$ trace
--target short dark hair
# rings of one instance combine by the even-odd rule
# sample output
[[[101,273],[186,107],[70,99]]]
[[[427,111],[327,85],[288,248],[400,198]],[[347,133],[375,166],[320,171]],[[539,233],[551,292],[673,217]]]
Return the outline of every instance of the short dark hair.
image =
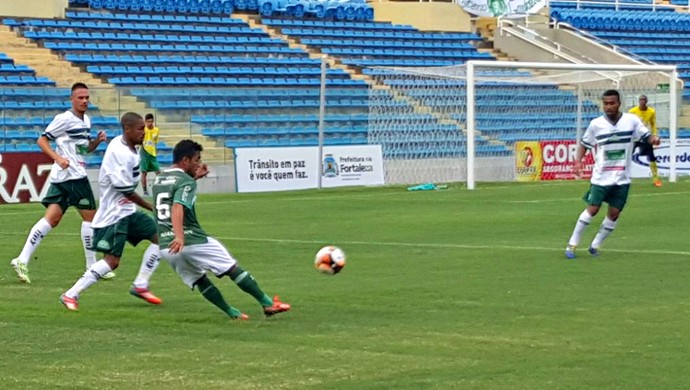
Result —
[[[131,126],[134,122],[138,120],[142,120],[142,116],[138,114],[133,112],[126,112],[121,118],[120,123],[122,127],[123,130],[127,127]]]
[[[75,83],[74,83],[71,88],[71,93],[78,89],[87,89],[88,91],[88,88],[86,84],[79,82]]]
[[[602,97],[606,97],[613,96],[617,97],[619,103],[621,101],[620,97],[620,93],[616,90],[612,89],[608,89],[610,90],[606,90],[603,94]]]
[[[77,82],[72,85],[71,90],[72,92],[77,89],[88,89],[87,85],[81,82]]]
[[[173,163],[175,164],[181,161],[185,157],[192,158],[197,152],[199,153],[203,151],[203,147],[198,143],[194,141],[189,139],[185,139],[177,143],[173,150]]]
[[[154,115],[151,113],[147,113],[144,118],[146,120],[150,120],[148,119],[154,120]]]

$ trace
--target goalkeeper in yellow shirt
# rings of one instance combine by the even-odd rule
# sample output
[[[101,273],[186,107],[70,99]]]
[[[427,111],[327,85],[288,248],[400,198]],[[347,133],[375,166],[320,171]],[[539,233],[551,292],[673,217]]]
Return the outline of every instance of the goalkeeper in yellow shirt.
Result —
[[[634,107],[629,110],[629,113],[633,114],[639,117],[643,123],[650,131],[652,135],[657,136],[658,133],[656,125],[656,117],[654,108],[647,106],[648,98],[644,95],[640,95],[638,106]],[[660,188],[662,184],[658,174],[658,170],[655,158],[653,146],[647,143],[636,143],[636,145],[639,149],[639,154],[642,156],[647,156],[652,174],[653,178],[653,185]]]
[[[140,160],[141,182],[145,196],[148,196],[147,177],[147,172],[155,172],[156,174],[160,174],[160,168],[157,159],[157,145],[159,137],[159,129],[154,124],[154,118],[153,114],[149,113],[145,115],[145,134],[142,146],[140,150]]]

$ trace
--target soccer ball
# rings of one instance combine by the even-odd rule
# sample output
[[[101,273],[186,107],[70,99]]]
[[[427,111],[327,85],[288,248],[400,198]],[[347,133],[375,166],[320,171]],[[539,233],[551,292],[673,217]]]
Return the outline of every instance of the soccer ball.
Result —
[[[315,266],[319,272],[326,274],[333,275],[341,271],[345,265],[346,261],[345,253],[339,248],[334,246],[325,246],[319,250],[315,256]]]

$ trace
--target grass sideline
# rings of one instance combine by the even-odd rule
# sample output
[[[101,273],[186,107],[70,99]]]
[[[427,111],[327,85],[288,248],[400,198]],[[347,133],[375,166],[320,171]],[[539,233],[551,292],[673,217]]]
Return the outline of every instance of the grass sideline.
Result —
[[[44,210],[39,204],[3,206],[0,215],[0,233],[4,237],[0,252],[0,387],[10,389],[415,389],[685,388],[687,384],[690,306],[690,252],[687,229],[690,182],[683,181],[656,189],[646,181],[634,182],[629,202],[615,231],[594,260],[583,249],[575,261],[564,260],[563,250],[580,211],[586,182],[483,184],[474,192],[455,185],[444,191],[408,192],[401,187],[346,189],[263,194],[200,195],[196,209],[207,232],[222,241],[269,294],[279,294],[294,310],[267,320],[260,316],[260,307],[226,278],[217,282],[227,300],[253,317],[246,323],[232,322],[196,292],[190,292],[165,263],[153,277],[152,289],[164,299],[163,306],[150,306],[127,293],[146,245],[126,249],[116,280],[100,282],[83,294],[79,313],[67,312],[57,299],[83,272],[78,215],[72,210],[45,240],[30,265],[32,285],[19,285],[8,261],[20,251],[28,231]],[[326,243],[341,246],[349,257],[345,270],[332,278],[313,269],[313,254]],[[583,247],[593,238],[603,215],[599,215],[584,236]]]

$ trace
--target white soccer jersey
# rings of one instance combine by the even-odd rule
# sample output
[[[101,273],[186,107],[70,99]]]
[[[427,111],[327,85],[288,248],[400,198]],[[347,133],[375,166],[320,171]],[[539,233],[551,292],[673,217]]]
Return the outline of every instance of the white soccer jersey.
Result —
[[[114,138],[109,144],[105,153],[99,174],[100,204],[92,223],[93,228],[101,228],[112,225],[118,221],[136,212],[137,208],[135,204],[126,198],[125,195],[133,193],[138,184],[140,177],[139,165],[140,161],[139,152],[128,147],[121,135]]]
[[[57,163],[53,163],[49,178],[51,183],[59,183],[71,180],[83,178],[87,176],[83,157],[88,151],[88,146],[90,139],[91,122],[89,117],[85,113],[83,120],[78,117],[70,110],[55,116],[55,117],[42,134],[50,140],[55,142],[57,154],[69,160],[69,167],[63,170]]]
[[[596,118],[591,121],[581,141],[582,146],[590,149],[595,148],[595,163],[591,180],[591,184],[603,186],[629,184],[631,180],[630,170],[631,164],[631,157],[634,147],[634,141],[646,141],[650,134],[649,130],[644,126],[639,118],[633,114],[623,113],[621,117],[616,124],[611,123],[605,115]]]

